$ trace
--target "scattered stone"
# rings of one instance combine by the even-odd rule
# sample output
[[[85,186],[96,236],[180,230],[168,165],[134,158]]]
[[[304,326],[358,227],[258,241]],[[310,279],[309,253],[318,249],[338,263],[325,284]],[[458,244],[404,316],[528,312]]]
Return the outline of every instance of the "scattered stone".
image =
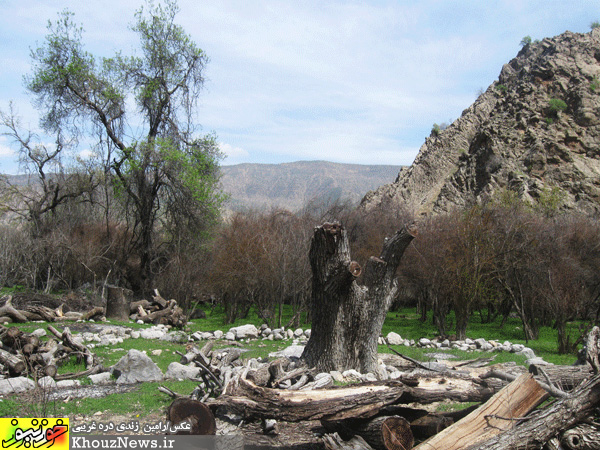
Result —
[[[304,334],[306,338],[310,338],[311,334],[311,329],[308,329],[304,331]]]
[[[156,350],[152,350],[151,353],[154,356],[160,356],[162,353],[162,349],[154,349]]]
[[[314,380],[313,389],[319,389],[328,387],[333,385],[334,383],[334,379],[330,373],[320,373],[315,376]]]
[[[51,377],[50,376],[46,376],[41,378],[38,380],[38,386],[42,388],[43,389],[48,389],[55,388],[57,384],[55,380]]]
[[[400,335],[394,332],[389,332],[386,337],[386,339],[389,345],[400,345],[404,342]]]
[[[430,340],[426,338],[422,338],[417,342],[419,342],[419,346],[425,347],[426,346],[431,345],[431,340]]]
[[[287,357],[300,358],[304,350],[304,346],[300,345],[292,345],[281,351],[269,353],[269,357]]]
[[[200,373],[201,368],[194,366],[189,366],[181,364],[177,362],[172,362],[168,367],[167,371],[165,374],[165,378],[170,379],[183,380],[197,378]]]
[[[234,341],[236,339],[236,335],[232,332],[230,331],[225,334],[225,339],[227,340]]]
[[[350,369],[343,372],[342,371],[342,375],[346,381],[362,381],[362,375],[357,371],[353,369]]]
[[[104,372],[102,373],[90,375],[88,377],[94,385],[101,385],[110,384],[114,382],[114,380],[110,372]]]
[[[56,387],[59,388],[67,388],[79,386],[82,384],[79,380],[62,380],[56,382]]]
[[[141,337],[141,333],[138,331],[135,330],[131,332],[131,338],[135,339],[139,339]]]
[[[140,331],[140,337],[143,339],[159,339],[166,334],[164,330],[157,328],[153,327],[151,328],[145,329]]]
[[[304,331],[300,328],[296,329],[293,334],[294,336],[294,337],[298,338],[304,335]]]
[[[43,337],[47,335],[47,333],[45,329],[39,328],[41,329],[37,329],[32,332],[31,335],[38,337],[38,338]]]
[[[224,333],[224,332],[220,330],[216,330],[213,334],[216,340],[217,339],[221,339],[223,337]]]
[[[229,330],[229,332],[234,334],[236,339],[253,338],[258,338],[259,334],[258,330],[255,325],[251,324],[243,325],[238,327],[234,327]]]
[[[28,378],[24,377],[12,377],[14,378],[0,380],[0,394],[8,394],[24,392],[28,390],[32,389],[36,386],[34,382]]]
[[[337,371],[334,370],[329,372],[332,377],[334,381],[339,382],[344,382],[344,377],[341,372]]]
[[[116,378],[118,384],[132,383],[144,381],[160,381],[164,378],[162,373],[156,364],[143,352],[131,348],[128,353],[119,360],[110,370]]]
[[[292,339],[294,336],[294,332],[290,329],[289,328],[286,332],[286,335],[288,339]]]

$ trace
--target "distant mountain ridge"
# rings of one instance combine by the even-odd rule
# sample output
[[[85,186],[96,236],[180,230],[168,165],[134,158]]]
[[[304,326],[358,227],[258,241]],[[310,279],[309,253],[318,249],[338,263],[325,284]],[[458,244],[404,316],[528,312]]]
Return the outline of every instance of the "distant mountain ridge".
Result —
[[[226,208],[230,210],[283,208],[293,211],[299,210],[310,201],[327,201],[342,199],[357,203],[370,191],[395,180],[402,166],[384,165],[365,165],[337,163],[322,161],[300,161],[280,164],[261,164],[249,163],[227,166],[222,166],[222,176],[221,181],[223,190],[231,196]]]
[[[404,208],[418,214],[435,214],[474,204],[508,190],[531,204],[553,201],[559,209],[593,215],[600,215],[600,28],[595,28],[589,34],[567,33],[524,46],[517,56],[502,68],[499,78],[453,123],[443,131],[433,132],[425,141],[412,165],[402,170],[395,182],[386,185],[367,195],[360,206],[366,210]]]

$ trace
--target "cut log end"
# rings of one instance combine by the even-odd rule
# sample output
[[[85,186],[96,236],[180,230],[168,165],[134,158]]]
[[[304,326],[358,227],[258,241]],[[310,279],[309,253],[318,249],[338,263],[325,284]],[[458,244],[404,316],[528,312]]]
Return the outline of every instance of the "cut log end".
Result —
[[[216,435],[216,423],[215,418],[209,407],[205,404],[199,401],[183,397],[175,399],[167,409],[167,418],[172,424],[176,425],[186,421],[190,423],[192,427],[190,431],[185,431],[181,430],[176,434],[207,435]]]
[[[387,450],[408,450],[413,448],[414,440],[410,425],[407,420],[402,417],[396,416],[389,417],[384,420],[381,426],[381,431],[383,443]]]

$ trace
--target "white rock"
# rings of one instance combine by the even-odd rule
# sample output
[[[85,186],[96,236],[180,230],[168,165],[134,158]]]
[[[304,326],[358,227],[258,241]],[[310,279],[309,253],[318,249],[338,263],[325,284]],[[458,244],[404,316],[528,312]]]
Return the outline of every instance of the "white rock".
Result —
[[[269,357],[293,357],[300,358],[304,350],[304,346],[300,345],[292,345],[278,352],[269,353]]]
[[[511,347],[510,351],[514,353],[516,353],[522,351],[525,347],[524,345],[520,344],[512,344]]]
[[[400,335],[394,332],[389,332],[386,337],[388,344],[393,345],[400,345],[404,342]]]
[[[299,337],[304,335],[304,331],[300,328],[299,328],[294,331],[294,337],[299,338]]]
[[[426,346],[431,345],[431,340],[430,340],[426,338],[422,338],[420,339],[419,340],[419,346],[425,347]]]
[[[378,345],[386,345],[384,338],[380,336],[379,338],[378,336]]]
[[[135,339],[139,339],[141,337],[141,333],[138,331],[135,330],[131,332],[131,338]]]
[[[195,378],[199,376],[201,370],[199,367],[191,366],[184,365],[177,362],[173,362],[169,364],[166,374],[165,372],[165,378],[172,379],[181,380],[185,380]]]
[[[244,325],[238,327],[234,327],[229,330],[229,332],[233,333],[237,339],[254,338],[258,338],[259,332],[256,326],[252,324]]]
[[[135,322],[138,324],[143,325],[144,323],[144,321],[140,319],[139,319]]]
[[[164,330],[154,327],[148,329],[144,329],[140,331],[140,337],[143,339],[159,339],[166,334]]]
[[[60,380],[62,381],[57,381],[56,384],[57,388],[67,388],[79,386],[82,384],[79,380]]]
[[[274,332],[272,336],[274,337],[274,340],[283,340],[284,338],[282,334],[278,332]]]
[[[465,340],[465,344],[470,345],[476,344],[475,343],[475,341],[471,340],[473,339],[467,338]]]
[[[162,349],[154,349],[156,350],[152,350],[151,353],[154,356],[160,356],[162,353]]]
[[[268,327],[262,330],[262,335],[264,336],[268,336],[272,334],[273,332],[271,328]]]
[[[374,374],[369,372],[362,377],[364,381],[370,382],[374,382],[377,381],[377,376]]]
[[[36,386],[35,382],[25,377],[12,377],[14,378],[0,380],[0,394],[8,394],[24,392],[31,389],[34,389]]]
[[[448,339],[444,339],[446,340],[442,341],[441,346],[445,348],[449,348],[450,346],[450,341]]]
[[[294,332],[290,329],[289,328],[286,332],[286,335],[288,339],[292,339],[294,336]]]
[[[222,330],[215,330],[213,334],[216,339],[221,339],[223,337],[224,333]]]
[[[104,372],[102,373],[90,375],[88,377],[94,385],[99,385],[110,384],[115,381],[113,380],[110,372]]]
[[[117,379],[117,384],[135,383],[145,381],[161,381],[164,377],[162,373],[158,367],[145,353],[135,349],[130,349],[115,365],[111,367],[111,371]]]
[[[304,331],[304,334],[306,338],[310,338],[311,334],[311,329],[308,329]]]
[[[402,373],[400,371],[396,370],[389,374],[389,378],[393,380],[395,380],[401,377],[402,375]]]
[[[43,337],[47,335],[47,333],[45,329],[39,328],[41,329],[37,329],[32,332],[31,335],[38,337],[38,338]]]
[[[333,379],[334,380],[338,382],[343,382],[344,380],[344,378],[341,372],[337,371],[334,370],[329,372]]]
[[[319,389],[328,387],[333,385],[334,384],[334,380],[331,374],[327,373],[320,373],[315,376],[314,382],[313,389]]]
[[[236,335],[232,332],[230,331],[225,334],[225,339],[228,340],[234,341],[236,337]]]
[[[362,379],[362,375],[357,371],[353,369],[350,369],[343,372],[342,371],[342,376],[348,381],[361,381]]]
[[[46,376],[44,377],[43,377],[38,380],[38,384],[41,388],[46,389],[55,388],[57,384],[55,380],[51,377],[50,376]]]
[[[536,356],[534,352],[531,348],[525,347],[524,348],[516,353],[516,354],[525,356],[529,359],[533,359],[537,357]]]

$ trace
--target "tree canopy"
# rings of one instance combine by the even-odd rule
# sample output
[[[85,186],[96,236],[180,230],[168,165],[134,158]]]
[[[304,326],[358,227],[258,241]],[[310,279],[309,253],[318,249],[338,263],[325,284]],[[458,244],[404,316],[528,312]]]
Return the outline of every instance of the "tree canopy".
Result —
[[[139,38],[139,53],[128,57],[120,53],[108,58],[95,56],[85,50],[83,43],[83,29],[74,22],[74,15],[66,10],[59,14],[58,20],[49,23],[47,35],[42,45],[31,51],[33,70],[25,79],[26,87],[33,95],[35,104],[41,113],[40,125],[44,132],[55,137],[56,147],[43,153],[44,158],[59,161],[67,148],[90,145],[95,153],[93,174],[101,175],[115,205],[125,218],[130,232],[129,249],[140,257],[140,289],[146,289],[150,287],[160,246],[174,245],[183,238],[196,239],[218,218],[220,205],[225,198],[218,188],[220,152],[214,134],[200,134],[196,116],[199,96],[204,84],[204,70],[209,58],[174,20],[179,10],[176,1],[166,0],[162,5],[148,2],[137,11],[131,29]],[[23,159],[38,165],[39,155],[32,154],[29,139],[23,139],[12,114],[2,114],[2,121],[20,146]]]

